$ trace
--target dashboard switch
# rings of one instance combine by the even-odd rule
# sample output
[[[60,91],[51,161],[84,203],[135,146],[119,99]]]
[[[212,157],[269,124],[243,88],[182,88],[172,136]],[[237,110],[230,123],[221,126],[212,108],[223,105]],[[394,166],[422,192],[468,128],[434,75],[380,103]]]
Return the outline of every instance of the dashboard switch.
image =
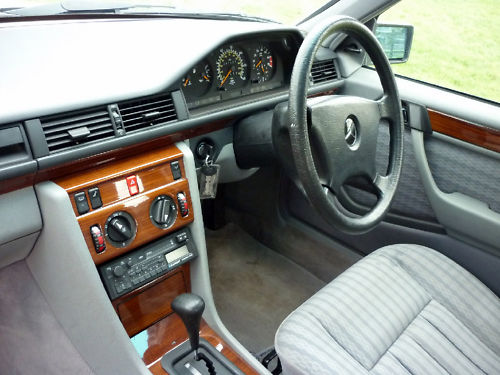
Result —
[[[94,244],[95,249],[97,253],[101,253],[102,252],[106,249],[106,244],[105,246],[103,234],[99,225],[94,225],[90,227],[90,231]]]
[[[182,176],[180,166],[178,161],[175,161],[170,163],[172,174],[174,180],[180,179]]]
[[[126,180],[130,195],[132,196],[138,194],[139,192],[139,190],[137,182],[137,177],[134,175],[127,177]]]
[[[102,207],[102,202],[100,193],[99,188],[95,187],[88,190],[89,197],[90,199],[90,203],[93,209],[96,209]]]
[[[187,216],[189,212],[187,199],[184,193],[183,192],[179,192],[177,195],[177,199],[181,215],[183,217]]]
[[[89,207],[87,199],[85,192],[81,191],[83,192],[79,192],[74,195],[74,199],[78,213],[81,215],[86,213],[89,211]]]

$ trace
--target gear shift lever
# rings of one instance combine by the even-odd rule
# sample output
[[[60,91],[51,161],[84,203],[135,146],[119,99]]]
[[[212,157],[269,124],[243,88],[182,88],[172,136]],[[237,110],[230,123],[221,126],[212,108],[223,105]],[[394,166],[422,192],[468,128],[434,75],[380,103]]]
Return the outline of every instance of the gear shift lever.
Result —
[[[195,360],[199,360],[198,350],[199,344],[199,333],[201,317],[205,307],[205,303],[201,297],[195,294],[189,293],[184,293],[175,298],[171,305],[173,311],[179,315],[185,326],[189,336],[191,347],[194,352]]]

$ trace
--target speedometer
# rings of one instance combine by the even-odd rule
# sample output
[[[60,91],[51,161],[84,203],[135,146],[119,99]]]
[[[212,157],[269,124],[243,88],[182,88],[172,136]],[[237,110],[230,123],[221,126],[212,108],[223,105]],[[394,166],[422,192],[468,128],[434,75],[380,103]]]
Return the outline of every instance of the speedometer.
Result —
[[[247,62],[245,57],[243,51],[230,45],[229,47],[220,49],[216,62],[217,80],[218,90],[226,90],[243,86],[247,79]]]

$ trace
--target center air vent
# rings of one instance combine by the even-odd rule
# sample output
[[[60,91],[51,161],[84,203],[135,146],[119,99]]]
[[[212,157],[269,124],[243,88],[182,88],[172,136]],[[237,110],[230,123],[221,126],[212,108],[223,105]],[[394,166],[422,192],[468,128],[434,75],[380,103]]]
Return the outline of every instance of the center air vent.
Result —
[[[328,81],[337,79],[338,77],[334,61],[332,58],[327,60],[323,60],[314,62],[311,69],[311,78],[313,83],[320,83]]]
[[[95,108],[91,110],[79,111],[49,116],[40,119],[41,124],[45,135],[49,151],[51,153],[64,150],[80,144],[111,138],[115,136],[114,130],[108,112],[106,108]]]
[[[124,102],[118,104],[124,127],[127,133],[133,131],[155,125],[177,120],[177,116],[171,95],[169,93],[158,95],[145,97]]]

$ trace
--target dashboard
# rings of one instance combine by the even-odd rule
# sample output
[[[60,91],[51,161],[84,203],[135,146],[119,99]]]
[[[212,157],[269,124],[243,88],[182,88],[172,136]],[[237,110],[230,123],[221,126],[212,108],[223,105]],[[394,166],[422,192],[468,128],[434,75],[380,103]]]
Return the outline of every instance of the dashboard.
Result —
[[[10,58],[1,62],[0,119],[1,138],[9,138],[2,149],[4,155],[0,156],[0,180],[13,179],[6,190],[54,177],[54,169],[65,164],[163,137],[176,141],[192,137],[201,131],[201,126],[227,126],[243,115],[271,108],[287,99],[290,79],[296,55],[303,40],[303,34],[296,28],[264,23],[204,20],[158,19],[150,20],[120,20],[77,21],[46,21],[0,25],[0,53]],[[312,67],[310,93],[320,93],[340,87],[343,83],[334,53],[322,56]],[[165,43],[165,35],[173,36],[181,33],[183,38],[169,37],[168,48],[157,48]],[[36,69],[44,74],[35,74],[35,67],[26,65],[37,60]],[[201,39],[199,30],[208,30]],[[27,67],[30,75],[18,67]],[[82,43],[66,43],[74,39]]]
[[[275,106],[287,100],[292,67],[304,36],[299,29],[275,24],[213,20],[166,19],[56,19],[0,22],[0,66],[0,193],[5,230],[0,233],[3,266],[30,256],[30,272],[37,275],[44,293],[79,352],[103,373],[147,373],[146,369],[127,337],[156,326],[156,322],[171,313],[171,301],[177,295],[191,290],[203,296],[211,296],[203,226],[196,173],[195,147],[199,137],[211,136],[219,151],[216,161],[236,179],[253,172],[237,166],[233,147],[234,129],[243,117]],[[342,86],[334,56],[327,56],[330,65],[321,64],[311,72],[311,93],[320,93]],[[244,348],[237,347],[247,361],[256,361]],[[161,370],[161,363],[155,357],[153,366]],[[169,326],[161,334],[179,331]],[[206,310],[211,321],[214,308]],[[177,341],[162,339],[168,346]],[[231,347],[223,342],[224,351]]]
[[[213,51],[193,66],[181,79],[180,87],[184,95],[189,109],[197,108],[263,92],[268,92],[285,87],[288,83],[299,44],[295,37],[289,34],[272,34],[270,35],[260,35],[252,38],[240,39],[224,44]]]

